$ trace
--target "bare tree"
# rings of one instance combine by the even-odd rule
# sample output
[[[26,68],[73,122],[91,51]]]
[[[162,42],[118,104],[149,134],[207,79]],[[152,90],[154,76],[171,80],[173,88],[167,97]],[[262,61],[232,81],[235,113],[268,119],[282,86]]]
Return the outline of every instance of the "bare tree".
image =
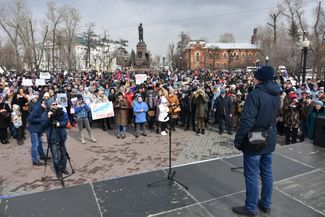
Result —
[[[87,26],[87,27],[86,31],[82,33],[82,35],[85,41],[86,45],[86,66],[89,67],[90,65],[90,60],[91,48],[92,50],[95,46],[95,39],[93,39],[97,36],[94,31],[95,25],[94,23],[89,23]]]
[[[267,23],[268,25],[272,27],[273,31],[273,42],[275,46],[277,43],[277,26],[278,18],[281,13],[281,12],[279,9],[277,12],[273,13],[270,14],[270,16],[272,23]]]
[[[16,61],[15,67],[17,71],[21,71],[22,66],[22,62],[20,56],[20,46],[21,40],[20,40],[18,32],[20,28],[26,24],[26,15],[29,14],[24,1],[22,0],[13,0],[15,1],[4,2],[1,6],[0,25],[3,29],[9,38],[15,51],[15,63]]]
[[[225,33],[221,35],[220,34],[219,41],[221,43],[235,43],[235,38],[233,34],[231,33]]]
[[[55,55],[56,43],[57,29],[63,18],[65,14],[65,8],[63,7],[57,7],[54,2],[51,1],[47,3],[47,13],[46,13],[52,35],[51,41],[52,43],[52,72],[56,71],[55,70]]]
[[[175,44],[172,43],[168,45],[168,48],[167,57],[169,61],[170,63],[171,61],[171,66],[174,67],[173,63],[174,65],[175,54],[174,56],[175,52]]]
[[[68,66],[69,69],[72,68],[72,65],[75,65],[74,62],[75,61],[73,49],[77,28],[80,22],[81,18],[79,11],[77,9],[70,6],[65,6],[65,10],[66,12],[63,17],[64,29],[64,36],[66,43],[66,54]]]

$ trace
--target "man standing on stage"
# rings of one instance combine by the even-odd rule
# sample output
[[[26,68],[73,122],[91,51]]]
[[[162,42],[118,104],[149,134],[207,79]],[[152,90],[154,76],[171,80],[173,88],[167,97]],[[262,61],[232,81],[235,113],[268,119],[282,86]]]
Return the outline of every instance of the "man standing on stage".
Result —
[[[249,94],[245,102],[244,107],[236,134],[234,143],[236,148],[243,151],[243,157],[244,173],[246,189],[246,197],[245,206],[233,208],[233,212],[245,216],[255,216],[257,213],[257,206],[263,213],[270,213],[271,207],[273,185],[272,168],[272,153],[275,149],[277,131],[275,121],[272,124],[273,116],[278,112],[279,106],[279,99],[280,89],[279,85],[274,82],[274,70],[272,66],[263,66],[258,69],[254,75],[254,81],[255,87]],[[249,146],[247,134],[253,130],[262,131],[267,130],[270,123],[272,127],[269,128],[269,135],[267,139],[267,143],[265,147],[258,151],[254,151],[253,147]],[[262,185],[261,194],[261,198],[259,201],[259,174],[261,177]]]

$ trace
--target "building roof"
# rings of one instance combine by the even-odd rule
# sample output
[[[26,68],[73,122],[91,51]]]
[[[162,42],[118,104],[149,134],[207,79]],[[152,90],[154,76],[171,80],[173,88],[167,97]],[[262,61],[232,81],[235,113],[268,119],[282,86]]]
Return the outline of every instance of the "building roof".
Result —
[[[200,45],[204,48],[211,49],[259,49],[257,45],[248,43],[207,43],[204,41],[192,41],[187,44],[186,49],[190,49],[194,47],[196,45]]]

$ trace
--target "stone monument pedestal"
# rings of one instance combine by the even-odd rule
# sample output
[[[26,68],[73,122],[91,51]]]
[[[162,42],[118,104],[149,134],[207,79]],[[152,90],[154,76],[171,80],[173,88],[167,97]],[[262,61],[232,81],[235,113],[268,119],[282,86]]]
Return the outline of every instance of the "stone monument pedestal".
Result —
[[[136,72],[141,73],[149,70],[149,54],[147,51],[147,47],[145,43],[146,42],[138,42],[137,46],[136,47],[136,53],[135,64],[134,69],[136,69]]]

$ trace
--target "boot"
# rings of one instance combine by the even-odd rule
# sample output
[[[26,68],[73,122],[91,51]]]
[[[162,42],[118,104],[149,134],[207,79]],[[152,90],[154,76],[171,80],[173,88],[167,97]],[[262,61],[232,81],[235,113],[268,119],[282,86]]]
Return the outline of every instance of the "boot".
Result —
[[[120,137],[121,137],[119,132],[117,135],[118,140]]]
[[[97,142],[95,138],[93,136],[92,132],[90,132],[89,135],[91,141],[95,143]]]
[[[8,138],[4,138],[6,139],[4,140],[6,144],[9,144],[10,143]]]
[[[1,139],[1,143],[3,144],[7,144],[6,143],[4,139]]]
[[[86,143],[84,138],[83,133],[81,133],[80,141],[83,145],[84,144]]]
[[[205,129],[202,129],[202,133],[204,136],[205,133]]]
[[[122,133],[122,139],[125,139],[126,135],[125,133]]]
[[[197,129],[196,132],[197,135],[200,134],[200,129]]]

